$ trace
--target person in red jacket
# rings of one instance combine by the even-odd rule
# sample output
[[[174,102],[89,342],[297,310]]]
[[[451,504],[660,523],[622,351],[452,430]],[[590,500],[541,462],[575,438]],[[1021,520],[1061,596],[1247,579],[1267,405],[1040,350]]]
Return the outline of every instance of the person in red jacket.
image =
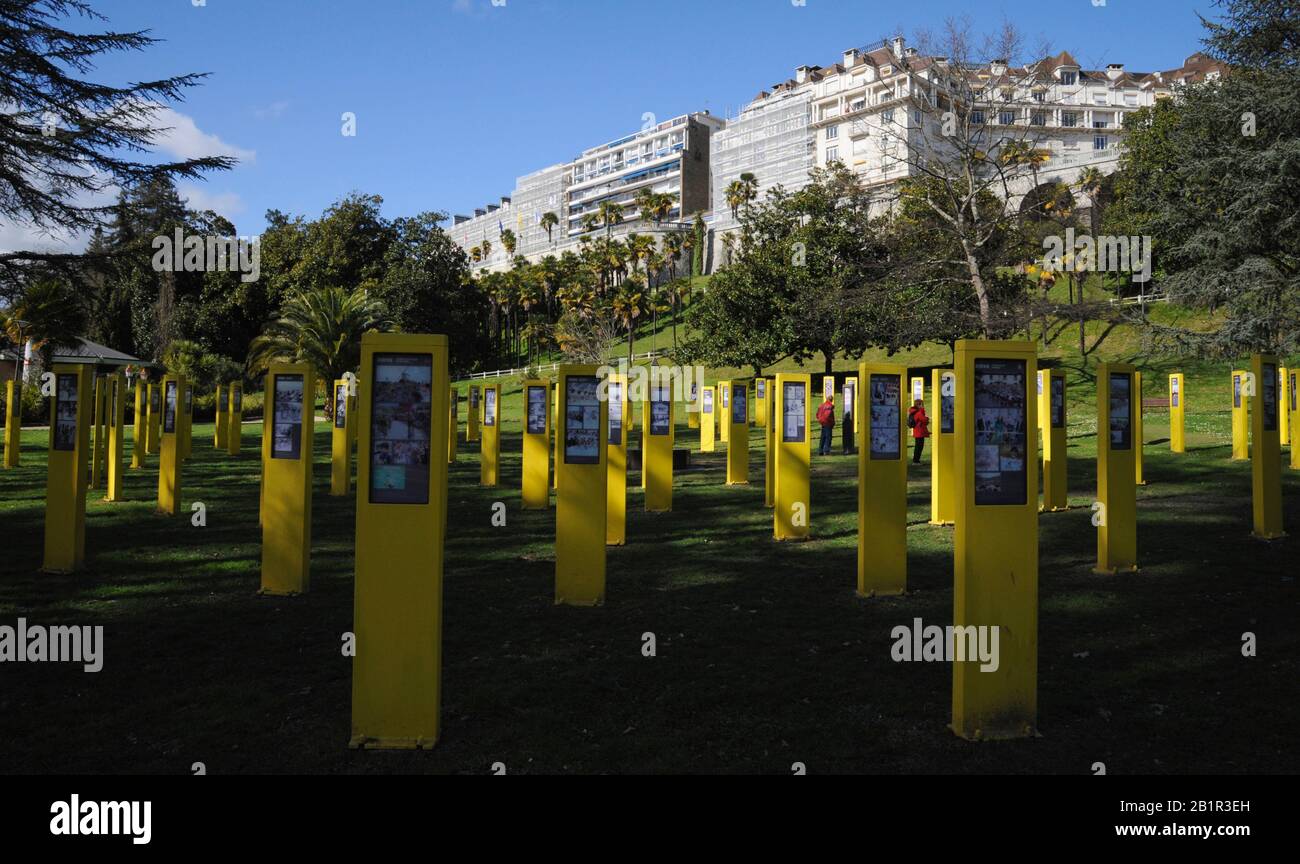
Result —
[[[832,436],[835,423],[835,409],[834,396],[829,396],[818,408],[816,416],[821,428],[821,435],[818,454],[824,456],[831,455]]]
[[[907,418],[907,426],[911,428],[914,439],[914,449],[913,464],[920,464],[925,439],[930,437],[929,420],[924,408],[923,400],[917,399],[909,410]]]

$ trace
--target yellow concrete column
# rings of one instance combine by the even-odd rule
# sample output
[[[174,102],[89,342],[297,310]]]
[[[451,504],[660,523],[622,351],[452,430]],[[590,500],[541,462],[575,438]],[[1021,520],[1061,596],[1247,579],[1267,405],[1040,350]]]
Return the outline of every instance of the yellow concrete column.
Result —
[[[1104,363],[1097,368],[1098,413],[1098,507],[1094,507],[1094,522],[1097,527],[1098,560],[1094,572],[1101,574],[1137,571],[1136,497],[1136,447],[1134,420],[1134,401],[1141,398],[1134,379],[1136,371],[1131,365]]]
[[[444,553],[447,507],[447,423],[449,383],[447,337],[415,334],[371,334],[362,336],[361,373],[355,424],[359,441],[356,510],[354,633],[357,647],[352,659],[351,748],[400,749],[433,748],[440,734]]]
[[[954,625],[956,634],[992,634],[988,628],[997,628],[998,662],[994,670],[971,655],[969,639],[958,636],[963,652],[953,659],[952,730],[965,739],[995,739],[1033,736],[1036,732],[1038,631],[1038,461],[1035,454],[1037,350],[1032,342],[961,340],[956,343],[955,462],[957,513],[954,538]]]
[[[182,462],[180,441],[183,418],[181,411],[183,406],[182,393],[186,386],[184,377],[175,375],[166,375],[161,383],[162,392],[160,418],[158,498],[157,512],[169,516],[176,516],[180,505],[182,478]]]
[[[903,403],[906,367],[900,364],[864,363],[859,365],[858,380],[866,385],[866,397],[858,400],[859,421],[856,425],[863,430],[863,441],[858,453],[858,519],[857,593],[861,596],[904,594],[907,584],[907,512],[906,409]]]
[[[955,432],[956,413],[955,404],[957,389],[955,369],[937,369],[932,372],[931,408],[930,417],[932,436],[931,467],[931,515],[930,524],[947,526],[955,524],[957,510],[955,464],[955,457],[957,442]]]
[[[119,502],[125,499],[124,491],[125,415],[126,389],[126,378],[120,371],[107,377],[108,408],[107,415],[108,426],[107,443],[107,492],[105,500],[111,502]]]
[[[1252,435],[1251,457],[1252,469],[1253,533],[1256,538],[1270,540],[1284,537],[1282,506],[1280,432],[1280,418],[1282,406],[1278,384],[1279,359],[1273,355],[1255,354],[1251,360],[1251,370],[1257,384],[1250,396]]]
[[[1183,373],[1169,374],[1170,434],[1170,448],[1173,453],[1186,453],[1185,436],[1185,382]]]
[[[4,442],[4,454],[3,467],[7,469],[19,467],[20,463],[21,444],[22,382],[11,380],[6,383],[6,412]]]
[[[673,465],[673,450],[675,438],[673,403],[671,385],[651,384],[649,398],[643,402],[642,455],[642,470],[645,492],[645,507],[648,512],[663,512],[672,510],[674,476]]]
[[[55,377],[55,393],[51,402],[50,439],[48,459],[43,571],[51,573],[68,573],[83,569],[85,558],[85,503],[88,484],[87,462],[89,458],[95,379],[93,367],[86,364],[56,364],[52,370]]]
[[[555,604],[589,606],[602,604],[605,597],[608,487],[607,448],[608,401],[600,398],[602,382],[596,366],[561,366],[557,388],[560,402],[557,412],[561,422],[557,436],[562,442],[556,471],[563,476],[557,483]]]
[[[710,453],[715,451],[716,423],[715,398],[717,388],[710,386],[702,388],[701,401],[700,452]]]
[[[778,540],[805,539],[810,536],[810,491],[811,433],[814,417],[811,395],[811,376],[807,374],[778,373],[776,380],[777,414],[772,418],[779,422],[776,437],[774,465],[775,488],[774,509],[774,537]]]
[[[620,546],[626,543],[627,476],[627,445],[628,437],[625,420],[629,413],[626,376],[611,374],[608,378],[607,395],[608,408],[607,451],[607,495],[606,544]]]
[[[522,505],[524,509],[548,509],[550,504],[550,490],[549,463],[551,456],[551,420],[552,414],[550,402],[551,390],[549,382],[542,380],[528,380],[523,383],[524,421],[522,452]]]
[[[747,420],[749,390],[746,382],[734,381],[730,383],[731,393],[731,407],[725,420],[731,427],[728,444],[727,485],[747,485],[749,464],[749,438]]]
[[[481,440],[480,457],[480,486],[494,487],[498,484],[500,428],[500,382],[484,385],[482,393],[483,399],[483,421],[480,431]]]
[[[268,458],[264,467],[265,481],[260,594],[286,597],[309,591],[312,508],[312,469],[315,413],[314,409],[316,373],[309,364],[272,363],[267,374],[267,394],[271,437]],[[429,452],[422,454],[427,461]]]

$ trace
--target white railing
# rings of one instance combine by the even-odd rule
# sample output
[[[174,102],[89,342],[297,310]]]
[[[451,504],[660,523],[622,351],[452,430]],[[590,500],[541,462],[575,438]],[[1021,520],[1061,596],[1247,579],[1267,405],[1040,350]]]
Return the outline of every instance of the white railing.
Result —
[[[1148,303],[1168,302],[1169,298],[1165,293],[1147,295],[1141,294],[1135,297],[1121,298],[1111,298],[1108,302],[1112,305],[1120,305],[1124,306],[1135,305],[1144,305]]]
[[[474,373],[456,378],[454,382],[478,380],[506,377],[512,377],[532,371],[540,373],[551,371],[557,371],[560,366],[566,364],[556,363],[551,363],[542,365]],[[632,363],[642,360],[652,360],[666,355],[666,351],[652,351],[639,354],[633,354]],[[613,362],[623,358],[613,357]]]

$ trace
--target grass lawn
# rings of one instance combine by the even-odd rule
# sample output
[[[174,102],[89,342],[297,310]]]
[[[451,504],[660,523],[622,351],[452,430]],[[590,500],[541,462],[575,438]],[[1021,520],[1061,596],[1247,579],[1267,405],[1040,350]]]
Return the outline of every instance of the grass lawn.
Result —
[[[0,667],[0,772],[185,772],[202,761],[209,772],[484,773],[498,760],[511,772],[788,772],[797,760],[814,772],[1088,772],[1101,761],[1110,773],[1295,772],[1300,605],[1295,578],[1300,540],[1300,472],[1284,469],[1288,538],[1267,545],[1251,539],[1250,463],[1230,463],[1227,367],[1188,367],[1188,454],[1169,454],[1165,411],[1147,413],[1146,486],[1138,491],[1140,574],[1094,576],[1095,406],[1091,383],[1071,378],[1069,511],[1040,517],[1039,729],[1036,740],[972,744],[949,733],[951,667],[942,663],[894,663],[890,630],[919,616],[927,625],[952,623],[952,529],[929,526],[929,466],[912,470],[909,492],[909,593],[901,598],[856,598],[855,459],[841,456],[814,459],[811,542],[777,545],[763,501],[762,429],[751,435],[751,486],[725,487],[725,451],[692,455],[693,467],[677,476],[672,514],[647,514],[634,477],[629,484],[628,546],[609,550],[607,603],[595,610],[552,606],[554,512],[519,509],[521,399],[516,381],[505,389],[501,487],[479,488],[477,446],[461,441],[450,479],[445,595],[443,737],[434,752],[349,751],[350,661],[340,653],[341,635],[352,628],[353,502],[328,496],[328,427],[317,420],[311,593],[292,599],[259,599],[258,422],[245,425],[241,458],[214,451],[211,425],[196,425],[192,459],[185,466],[181,500],[206,504],[207,527],[154,515],[157,458],[127,477],[128,503],[104,504],[100,489],[88,496],[86,571],[68,577],[42,575],[46,433],[27,429],[21,469],[0,472],[0,516],[6,542],[0,565],[0,623],[104,625],[104,670],[90,675],[74,664],[7,663]],[[1147,396],[1163,394],[1163,367],[1147,366]],[[491,526],[494,501],[507,502],[508,526]],[[1245,631],[1258,635],[1259,657],[1241,656]],[[658,657],[641,656],[642,633],[657,634]],[[681,424],[677,444],[695,449],[697,434]]]

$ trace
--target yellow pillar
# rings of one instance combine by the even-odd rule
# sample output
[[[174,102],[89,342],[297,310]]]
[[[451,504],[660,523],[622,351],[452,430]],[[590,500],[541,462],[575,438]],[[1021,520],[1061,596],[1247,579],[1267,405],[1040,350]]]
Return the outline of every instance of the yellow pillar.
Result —
[[[730,381],[719,381],[716,386],[718,394],[721,400],[721,409],[718,413],[718,440],[725,444],[730,441]]]
[[[359,444],[356,513],[354,626],[357,650],[352,660],[351,748],[433,748],[440,735],[443,576],[448,470],[445,460],[436,456],[446,452],[447,423],[432,421],[447,415],[448,341],[446,336],[366,333],[362,338],[359,398],[356,417]]]
[[[1068,510],[1068,474],[1066,392],[1066,374],[1063,370],[1038,370],[1039,401],[1037,407],[1040,428],[1042,432],[1042,475],[1043,493],[1040,512],[1052,512]]]
[[[728,442],[727,485],[747,485],[749,465],[749,438],[747,420],[749,387],[743,382],[731,382],[731,408],[725,420],[732,426]]]
[[[309,590],[312,507],[312,469],[314,430],[315,372],[309,364],[272,363],[267,374],[266,396],[269,401],[270,443],[268,457],[263,467],[265,480],[260,594],[286,596],[304,593]],[[405,455],[396,445],[385,453],[376,453],[376,474],[383,474],[382,464]]]
[[[448,465],[454,464],[457,456],[458,422],[458,407],[459,399],[458,392],[454,386],[449,388],[449,415],[448,438]]]
[[[556,435],[562,442],[556,473],[564,475],[557,485],[555,592],[555,604],[589,606],[602,604],[605,596],[606,568],[608,470],[608,400],[600,398],[601,382],[596,366],[561,366],[557,388],[560,402],[557,413],[561,423]]]
[[[842,390],[841,441],[844,455],[850,455],[857,447],[856,439],[857,429],[857,407],[859,388],[859,378],[855,376],[850,376],[845,379]]]
[[[1185,379],[1182,373],[1169,374],[1170,436],[1170,448],[1173,453],[1186,453],[1185,436]]]
[[[107,393],[108,381],[106,375],[100,375],[95,378],[94,401],[94,422],[91,469],[89,489],[102,489],[106,459],[105,449],[107,444],[106,425],[108,407]]]
[[[1231,457],[1233,461],[1244,461],[1249,459],[1249,432],[1248,399],[1250,394],[1254,389],[1254,382],[1248,379],[1249,373],[1242,370],[1234,370],[1232,374],[1232,453]]]
[[[710,453],[715,451],[716,423],[715,398],[717,388],[710,386],[702,387],[701,404],[700,452]]]
[[[645,509],[649,512],[666,512],[672,510],[674,474],[673,469],[673,450],[675,438],[673,403],[670,385],[651,384],[649,398],[642,403],[643,415],[642,440],[642,473],[645,492]]]
[[[107,467],[106,473],[107,485],[106,501],[119,502],[124,500],[123,477],[124,473],[126,378],[119,372],[107,377],[108,404]]]
[[[552,448],[552,462],[555,467],[550,476],[550,483],[553,490],[558,488],[559,476],[558,465],[559,465],[561,441],[558,435],[553,437]],[[559,429],[558,416],[559,407],[558,382],[551,382],[551,398],[550,402],[551,410],[551,429]]]
[[[1257,385],[1250,397],[1252,434],[1251,460],[1252,464],[1253,534],[1256,538],[1270,540],[1284,537],[1282,511],[1280,428],[1281,424],[1282,403],[1278,386],[1278,360],[1277,356],[1256,354],[1251,358],[1251,370]]]
[[[133,436],[131,469],[139,469],[145,464],[147,417],[147,386],[143,380],[137,377],[134,393]]]
[[[1289,399],[1289,387],[1290,375],[1287,367],[1280,367],[1278,378],[1278,392],[1280,396],[1282,407],[1280,414],[1280,443],[1284,446],[1291,446],[1290,412],[1286,406]]]
[[[483,421],[480,431],[481,440],[480,455],[480,486],[495,487],[498,483],[500,427],[499,423],[500,395],[500,382],[484,385],[482,391],[483,413]]]
[[[180,426],[180,442],[182,459],[188,459],[192,453],[193,386],[190,382],[186,382],[183,390],[184,394],[183,409]]]
[[[1033,736],[1036,732],[1038,631],[1038,461],[1033,451],[1036,419],[1036,348],[1032,342],[961,340],[956,343],[955,462],[957,514],[954,538],[954,623],[957,642],[965,649],[961,658],[953,657],[952,730],[965,739],[994,739]],[[997,627],[998,662],[996,669],[970,656],[971,639],[961,634],[993,633],[969,629]]]
[[[692,429],[696,429],[700,428],[699,406],[699,383],[693,379],[689,388],[685,406],[687,415],[688,428]]]
[[[522,505],[524,509],[548,509],[550,502],[550,481],[549,472],[551,425],[550,384],[543,380],[528,380],[523,383],[524,411],[524,430],[522,448]]]
[[[467,442],[480,441],[480,425],[481,403],[480,387],[472,384],[469,388],[469,400],[467,418]]]
[[[1097,371],[1098,460],[1097,467],[1099,508],[1094,508],[1094,522],[1097,526],[1098,559],[1094,572],[1101,574],[1137,571],[1136,514],[1136,442],[1134,424],[1134,400],[1140,399],[1134,378],[1136,371],[1131,365],[1102,363]]]
[[[150,383],[147,388],[148,399],[146,439],[146,455],[156,455],[160,452],[161,440],[162,388],[161,383],[154,384]]]
[[[930,415],[932,438],[931,465],[931,525],[955,525],[957,509],[955,467],[956,440],[955,431],[956,412],[955,403],[957,388],[955,370],[936,370],[932,372],[931,408]]]
[[[232,383],[229,387],[228,420],[227,446],[229,456],[240,456],[242,444],[242,383]]]
[[[857,592],[861,597],[904,594],[907,583],[907,514],[906,409],[903,403],[906,368],[898,364],[864,363],[859,365],[858,380],[866,384],[866,398],[858,400],[859,428],[863,430],[863,443],[858,452],[857,527],[858,531]]]
[[[11,380],[6,383],[6,414],[4,440],[4,454],[3,467],[7,469],[19,467],[20,463],[21,442],[22,386],[21,381]]]
[[[161,383],[162,392],[160,418],[158,497],[157,513],[172,516],[177,514],[181,498],[182,464],[180,441],[182,422],[182,393],[185,387],[184,377],[167,374]]]
[[[344,379],[336,379],[333,383],[331,394],[334,416],[331,439],[331,480],[330,495],[336,497],[346,496],[350,493],[352,469],[351,448],[352,402],[349,392],[348,381]]]
[[[608,410],[607,445],[607,484],[606,545],[624,545],[626,541],[627,479],[627,453],[628,431],[625,420],[629,415],[629,407],[626,376],[610,374],[608,378],[607,394]]]
[[[762,427],[767,426],[767,403],[768,381],[762,377],[754,379],[754,393],[755,403],[754,408],[755,424]]]
[[[1287,408],[1292,428],[1300,429],[1300,408],[1298,404],[1298,390],[1300,390],[1300,374],[1294,369],[1289,369],[1288,374]],[[1290,448],[1290,468],[1295,469],[1300,469],[1300,448],[1294,441]]]
[[[768,421],[764,428],[765,448],[765,507],[771,508],[775,506],[775,465],[776,437],[779,417],[776,408],[776,393],[774,381],[769,381],[765,389],[765,410]]]
[[[1135,466],[1135,481],[1138,486],[1148,485],[1144,478],[1143,457],[1145,444],[1143,418],[1143,396],[1142,375],[1141,371],[1135,371],[1133,384],[1134,388],[1133,413],[1133,431]]]
[[[227,438],[229,431],[227,416],[227,392],[224,385],[218,384],[215,391],[214,442],[214,448],[220,450],[228,450]]]
[[[48,459],[43,572],[66,573],[80,570],[85,564],[85,502],[88,486],[87,463],[89,456],[95,382],[93,367],[86,364],[56,364],[52,370],[55,377],[55,393],[51,402],[50,441]]]
[[[774,536],[776,540],[805,539],[810,535],[810,495],[811,431],[814,417],[811,397],[811,375],[779,373],[776,378],[777,413],[772,419],[779,420],[774,457]]]

